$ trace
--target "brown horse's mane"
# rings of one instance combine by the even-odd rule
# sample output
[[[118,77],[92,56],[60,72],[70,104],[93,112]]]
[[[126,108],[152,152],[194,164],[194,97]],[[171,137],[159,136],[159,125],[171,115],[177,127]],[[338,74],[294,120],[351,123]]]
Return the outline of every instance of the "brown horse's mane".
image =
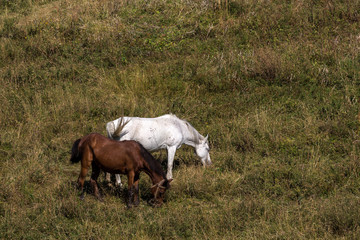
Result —
[[[166,178],[166,176],[160,164],[140,143],[138,143],[141,149],[141,153],[151,169],[152,170],[163,177],[165,180]]]

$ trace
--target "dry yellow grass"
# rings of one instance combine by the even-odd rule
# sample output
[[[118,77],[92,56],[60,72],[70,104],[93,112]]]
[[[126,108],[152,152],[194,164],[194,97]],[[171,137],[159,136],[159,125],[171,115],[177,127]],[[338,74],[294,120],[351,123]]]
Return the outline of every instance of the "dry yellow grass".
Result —
[[[359,149],[360,145],[359,84],[359,1],[226,1],[199,1],[178,0],[174,1],[111,1],[67,0],[29,1],[0,1],[0,186],[0,239],[76,239],[80,238],[95,239],[256,239],[355,239],[359,234]],[[177,151],[174,170],[174,181],[162,208],[151,208],[146,202],[150,196],[150,182],[145,174],[141,179],[141,203],[139,208],[127,210],[124,201],[126,191],[115,191],[100,183],[105,202],[101,204],[89,192],[84,201],[80,201],[74,185],[81,166],[69,164],[71,143],[76,139],[91,132],[105,133],[105,123],[123,115],[153,117],[171,112],[189,121],[203,134],[209,134],[213,167],[203,169],[190,147],[183,147]],[[165,151],[153,154],[165,165]]]

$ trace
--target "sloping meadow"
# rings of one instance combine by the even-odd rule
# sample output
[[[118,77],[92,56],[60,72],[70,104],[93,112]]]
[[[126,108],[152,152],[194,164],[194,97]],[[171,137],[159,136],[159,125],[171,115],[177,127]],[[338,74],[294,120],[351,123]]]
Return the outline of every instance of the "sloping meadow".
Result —
[[[133,238],[140,239],[174,239],[325,238],[356,238],[360,233],[359,175],[360,119],[359,111],[360,25],[360,1],[280,1],[244,0],[224,1],[206,0],[100,1],[78,0],[16,0],[0,2],[0,184],[0,238],[97,239]],[[143,173],[140,184],[141,203],[138,208],[127,210],[125,206],[126,191],[113,189],[99,181],[105,202],[98,202],[90,193],[81,201],[75,184],[81,167],[69,163],[71,144],[78,138],[91,132],[105,133],[105,123],[123,115],[153,117],[171,112],[187,120],[203,135],[209,134],[212,168],[203,168],[190,147],[183,147],[176,152],[173,187],[167,192],[166,202],[160,209],[148,206],[150,179]],[[154,156],[166,167],[166,152],[157,152]]]

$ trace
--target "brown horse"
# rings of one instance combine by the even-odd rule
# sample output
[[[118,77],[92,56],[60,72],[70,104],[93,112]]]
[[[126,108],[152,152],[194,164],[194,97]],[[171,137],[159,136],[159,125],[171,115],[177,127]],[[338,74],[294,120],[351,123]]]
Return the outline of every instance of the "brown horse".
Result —
[[[128,207],[137,206],[139,203],[139,182],[140,172],[143,171],[151,178],[153,185],[151,189],[154,198],[149,201],[153,206],[160,206],[163,202],[165,192],[170,186],[172,179],[167,180],[164,172],[159,162],[155,160],[153,156],[140,144],[135,141],[117,141],[109,139],[97,133],[92,133],[88,135],[76,140],[73,145],[72,150],[71,162],[75,163],[81,161],[81,169],[78,181],[79,187],[82,192],[80,198],[84,200],[84,182],[90,165],[92,166],[91,183],[95,196],[101,200],[97,184],[97,180],[101,169],[106,172],[117,174],[126,174],[128,177]]]

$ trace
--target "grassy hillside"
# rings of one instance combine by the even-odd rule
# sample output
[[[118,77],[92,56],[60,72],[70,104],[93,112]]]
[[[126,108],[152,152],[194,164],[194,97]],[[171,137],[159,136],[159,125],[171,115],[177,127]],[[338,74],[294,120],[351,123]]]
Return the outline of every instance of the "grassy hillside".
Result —
[[[360,233],[360,117],[359,113],[360,85],[360,1],[264,0],[236,0],[222,1],[212,0],[131,0],[1,0],[0,8],[0,239],[7,239],[233,239],[263,239],[356,238]],[[174,181],[162,208],[151,208],[146,202],[150,196],[150,179],[143,173],[140,185],[141,202],[139,208],[127,210],[125,206],[125,191],[113,191],[100,183],[105,202],[99,202],[89,193],[82,202],[74,186],[80,170],[80,165],[70,165],[70,150],[74,140],[91,132],[105,133],[105,123],[122,115],[154,117],[170,112],[189,121],[203,135],[209,134],[213,167],[204,169],[190,147],[182,147],[175,156]],[[166,152],[153,154],[166,165]]]

